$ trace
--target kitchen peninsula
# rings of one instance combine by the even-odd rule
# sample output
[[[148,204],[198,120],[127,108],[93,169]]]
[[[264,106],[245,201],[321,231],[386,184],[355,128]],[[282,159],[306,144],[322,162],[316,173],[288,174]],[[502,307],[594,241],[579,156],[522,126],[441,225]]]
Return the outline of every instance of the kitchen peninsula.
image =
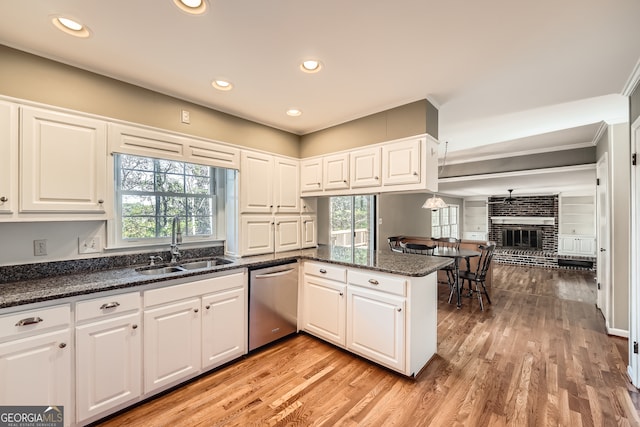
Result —
[[[81,267],[72,274],[57,274],[60,262],[40,267],[43,277],[30,277],[26,272],[30,266],[0,266],[0,362],[0,374],[5,380],[0,388],[0,404],[11,404],[15,401],[54,400],[64,406],[66,425],[85,425],[143,400],[247,354],[247,323],[248,269],[286,261],[298,261],[301,265],[298,298],[298,329],[407,376],[416,376],[437,351],[437,290],[436,271],[452,261],[446,259],[355,248],[319,246],[318,248],[242,258],[200,269],[144,274],[151,267],[134,264],[97,271],[97,265],[115,265],[124,261],[98,259],[77,261]],[[23,372],[26,365],[39,367],[32,372]],[[66,260],[65,271],[74,271]]]

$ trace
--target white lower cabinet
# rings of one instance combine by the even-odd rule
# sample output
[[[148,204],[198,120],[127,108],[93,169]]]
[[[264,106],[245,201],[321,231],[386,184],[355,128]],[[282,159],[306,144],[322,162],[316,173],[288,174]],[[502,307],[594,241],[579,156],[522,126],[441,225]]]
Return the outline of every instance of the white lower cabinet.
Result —
[[[71,325],[70,306],[66,304],[59,306],[29,310],[6,315],[0,317],[0,405],[21,405],[59,406],[64,408],[64,425],[70,425],[73,421],[72,389],[71,385],[72,377],[71,353],[73,349],[71,335]]]
[[[200,368],[200,328],[201,322],[199,313],[201,304],[199,297],[188,300],[166,304],[154,309],[145,310],[144,317],[145,330],[144,335],[144,391],[147,393],[163,386],[175,383],[185,377],[198,372]]]
[[[301,218],[299,215],[293,216],[248,215],[242,215],[240,223],[241,227],[240,233],[241,237],[240,251],[242,256],[254,255],[300,249],[302,246],[301,241],[302,237],[301,230]]]
[[[144,293],[144,393],[160,390],[179,383],[207,369],[213,368],[247,353],[247,320],[246,277],[243,272],[229,275],[210,278],[148,291]]]
[[[340,267],[335,265],[315,262],[305,262],[302,309],[302,330],[382,365],[409,376],[415,376],[435,354],[437,347],[437,292],[435,272],[423,277],[407,277],[362,269]]]
[[[245,307],[247,296],[244,288],[240,288],[205,296],[203,300],[204,307],[202,321],[202,360],[203,368],[207,368],[217,366],[235,359],[246,353],[247,338],[246,331],[246,325],[247,319]]]
[[[105,297],[76,303],[76,408],[78,421],[83,421],[123,404],[132,401],[141,395],[142,332],[140,293],[135,293]]]
[[[322,266],[312,263],[305,263],[303,298],[303,329],[318,337],[343,347],[346,347],[346,268],[331,266]],[[321,276],[328,274],[328,278]],[[332,269],[328,272],[327,268]]]
[[[558,251],[559,255],[573,255],[593,257],[596,256],[596,237],[590,236],[562,235],[558,235]]]

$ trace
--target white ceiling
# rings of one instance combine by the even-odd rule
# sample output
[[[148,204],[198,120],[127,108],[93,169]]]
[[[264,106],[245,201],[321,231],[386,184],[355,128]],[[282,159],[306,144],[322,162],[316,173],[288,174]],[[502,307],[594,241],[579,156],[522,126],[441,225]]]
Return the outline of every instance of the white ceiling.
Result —
[[[449,142],[450,161],[536,150],[557,149],[561,145],[593,144],[595,123],[626,121],[628,102],[622,94],[634,75],[640,54],[640,2],[636,0],[543,0],[531,1],[495,0],[476,1],[398,0],[301,1],[297,0],[208,0],[208,12],[196,17],[179,10],[172,0],[28,0],[5,0],[0,3],[0,43],[288,131],[304,134],[427,97],[439,108],[439,140]],[[50,23],[53,15],[69,16],[86,24],[92,37],[82,40],[60,32]],[[318,74],[304,74],[298,64],[306,58],[320,58],[324,66]],[[228,93],[214,90],[210,83],[215,77],[233,81],[234,89]],[[301,117],[287,117],[284,110],[294,107],[304,111]]]

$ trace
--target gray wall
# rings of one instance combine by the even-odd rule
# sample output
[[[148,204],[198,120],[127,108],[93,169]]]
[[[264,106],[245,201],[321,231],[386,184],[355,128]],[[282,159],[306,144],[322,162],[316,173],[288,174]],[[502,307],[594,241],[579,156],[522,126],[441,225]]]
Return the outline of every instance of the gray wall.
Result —
[[[378,248],[382,249],[387,247],[387,238],[391,236],[408,236],[431,237],[431,210],[421,208],[427,198],[432,197],[432,193],[421,193],[399,194],[383,193],[378,196],[378,216],[382,221],[378,226]],[[459,219],[461,223],[464,216],[463,207],[463,200],[459,198],[442,197],[446,203],[459,205]],[[462,234],[462,224],[460,224],[460,231]]]
[[[640,84],[637,84],[634,90],[630,96],[630,119],[628,123],[633,124],[638,117],[640,117]]]
[[[103,76],[0,45],[0,94],[16,98],[28,100],[184,133],[294,157],[299,157],[299,136],[204,107]],[[190,110],[191,125],[180,123],[180,109]]]
[[[586,147],[577,149],[558,151],[497,159],[459,164],[445,165],[441,177],[453,177],[492,173],[496,173],[548,168],[586,164],[592,164],[597,161],[596,154],[596,147]]]
[[[300,144],[300,157],[305,158],[363,146],[420,134],[428,133],[437,139],[438,135],[438,111],[428,100],[422,100],[374,114],[302,136]]]

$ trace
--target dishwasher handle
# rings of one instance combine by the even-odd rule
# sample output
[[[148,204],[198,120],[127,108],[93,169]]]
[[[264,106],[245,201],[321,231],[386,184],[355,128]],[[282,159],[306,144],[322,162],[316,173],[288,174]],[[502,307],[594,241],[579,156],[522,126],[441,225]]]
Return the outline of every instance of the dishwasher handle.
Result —
[[[261,278],[267,278],[281,276],[289,273],[290,272],[296,270],[293,268],[289,268],[291,269],[282,270],[274,272],[262,274],[259,274],[255,276],[256,279]]]

